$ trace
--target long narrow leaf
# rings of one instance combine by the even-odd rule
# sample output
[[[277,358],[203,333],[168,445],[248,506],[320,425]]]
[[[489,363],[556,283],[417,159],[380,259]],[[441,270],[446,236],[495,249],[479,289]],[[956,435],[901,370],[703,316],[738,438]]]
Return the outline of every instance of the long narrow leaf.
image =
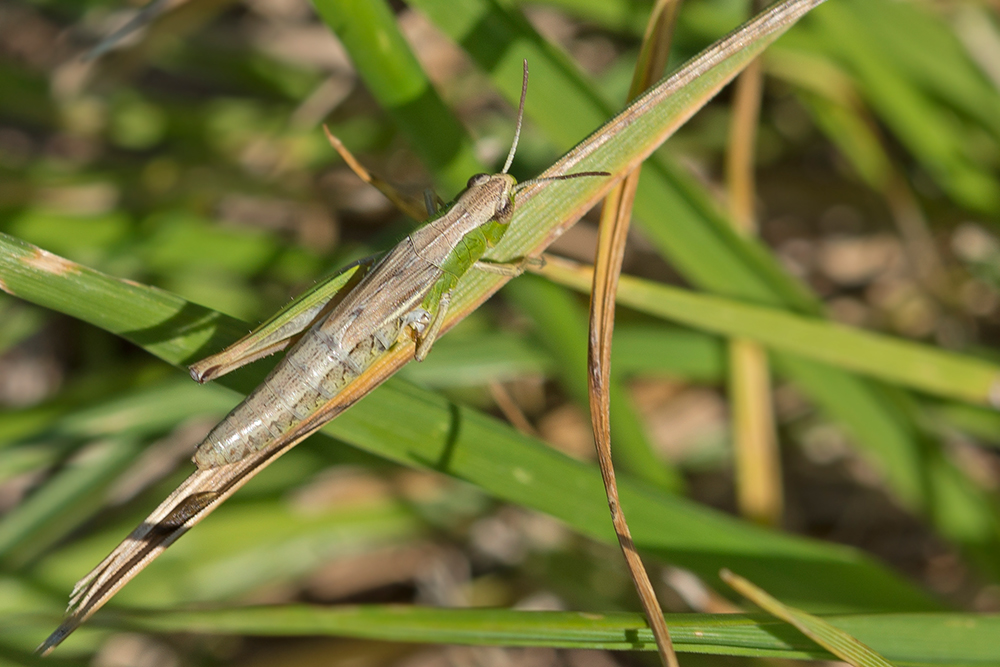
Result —
[[[750,338],[773,348],[925,392],[985,405],[997,405],[1000,394],[1000,366],[985,360],[826,321],[804,317],[776,309],[757,306],[630,277],[623,277],[618,294],[618,301],[637,310],[718,334]],[[583,292],[589,292],[592,269],[553,258],[540,272],[555,281]]]
[[[459,610],[390,606],[366,606],[331,609],[298,605],[197,611],[129,612],[107,617],[109,625],[148,630],[203,633],[208,632],[288,636],[321,635],[429,643],[625,650],[656,650],[642,615],[629,613],[534,612],[486,609]],[[953,614],[872,614],[822,617],[822,621],[871,645],[895,665],[961,665],[986,667],[1000,662],[1000,645],[994,640],[1000,630],[1000,617],[993,615]],[[678,652],[827,660],[834,658],[788,625],[764,614],[667,614],[667,618]]]

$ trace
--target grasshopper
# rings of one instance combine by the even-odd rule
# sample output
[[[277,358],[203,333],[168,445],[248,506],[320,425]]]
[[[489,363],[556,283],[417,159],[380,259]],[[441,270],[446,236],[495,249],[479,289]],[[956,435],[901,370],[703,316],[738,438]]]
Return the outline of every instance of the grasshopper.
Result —
[[[521,130],[529,69],[525,60],[514,140],[500,174],[476,174],[453,202],[438,209],[433,196],[424,198],[430,221],[405,238],[377,262],[361,262],[313,287],[241,340],[189,367],[194,380],[205,383],[272,353],[289,348],[287,354],[261,384],[211,431],[193,455],[198,468],[159,508],[73,589],[68,617],[38,649],[47,654],[192,525],[197,518],[230,495],[254,468],[266,463],[266,459],[254,461],[266,449],[272,453],[296,444],[338,414],[324,409],[362,373],[408,337],[415,342],[414,358],[424,360],[442,329],[454,289],[463,275],[473,268],[509,276],[518,275],[535,259],[523,258],[508,262],[486,262],[482,255],[502,239],[512,220],[518,191],[534,183],[590,176],[611,176],[607,171],[588,171],[534,179],[519,183],[509,173]],[[329,140],[359,177],[384,191],[389,187],[368,174],[327,130]]]
[[[523,188],[540,181],[611,175],[606,172],[582,172],[518,182],[508,172],[514,157],[520,133],[528,80],[528,66],[525,60],[515,136],[502,171],[497,174],[478,174],[470,177],[466,188],[455,200],[437,212],[433,196],[425,197],[430,220],[390,250],[346,295],[324,288],[315,292],[309,307],[283,313],[229,348],[190,367],[193,379],[205,382],[290,344],[292,339],[306,331],[264,381],[217,426],[198,447],[193,461],[202,469],[234,463],[291,435],[302,435],[299,427],[313,416],[370,365],[402,339],[409,337],[416,342],[414,356],[418,362],[426,357],[442,329],[455,285],[466,272],[474,268],[514,276],[522,272],[530,259],[503,263],[482,261],[483,254],[502,239],[513,217],[516,195]],[[332,145],[344,155],[347,151],[327,130]],[[346,153],[348,164],[358,172],[356,162]]]

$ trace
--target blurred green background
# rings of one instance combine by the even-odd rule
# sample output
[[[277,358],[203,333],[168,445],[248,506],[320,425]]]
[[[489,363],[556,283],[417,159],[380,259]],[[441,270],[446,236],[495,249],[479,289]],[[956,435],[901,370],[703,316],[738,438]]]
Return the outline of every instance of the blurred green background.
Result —
[[[556,0],[546,3],[418,0],[401,4],[284,0],[181,0],[163,3],[152,22],[92,60],[82,55],[137,15],[141,4],[106,0],[9,0],[0,6],[0,231],[106,273],[155,286],[249,323],[261,321],[328,271],[396,243],[413,225],[342,165],[318,128],[325,122],[371,170],[415,197],[432,185],[447,201],[482,164],[498,170],[509,145],[519,81],[508,73],[513,44],[537,48],[526,126],[512,172],[523,180],[541,171],[623,105],[650,4],[631,0]],[[726,89],[660,150],[629,246],[626,273],[813,315],[997,364],[1000,291],[1000,8],[990,1],[829,0],[767,51],[757,159],[761,246],[709,239],[725,210],[723,162],[729,139],[731,93]],[[652,453],[663,468],[622,470],[649,503],[704,522],[705,535],[663,533],[648,563],[667,611],[719,611],[688,569],[726,596],[711,572],[730,563],[813,549],[823,576],[789,567],[766,582],[812,610],[1000,612],[1000,416],[990,408],[883,386],[844,372],[777,363],[773,389],[787,503],[781,531],[826,542],[799,542],[722,516],[735,513],[724,339],[622,308],[615,333],[615,438]],[[175,610],[194,605],[396,603],[608,612],[639,609],[616,547],[597,540],[609,526],[571,518],[579,499],[517,504],[489,483],[414,469],[328,439],[313,438],[276,463],[123,590],[113,605]],[[100,329],[0,293],[0,662],[31,664],[30,650],[54,627],[71,588],[191,471],[191,448],[238,399],[226,389],[195,385],[186,375]],[[585,390],[586,299],[531,275],[515,281],[440,342],[426,362],[405,367],[397,393],[415,385],[434,392],[433,410],[465,410],[503,438],[498,395],[512,400],[543,442],[577,460],[593,460]],[[240,635],[129,632],[114,619],[83,628],[55,657],[77,665],[654,664],[652,655],[534,648],[447,648],[354,639],[263,639]],[[682,7],[668,70],[677,66],[750,16],[743,0],[687,0]],[[1000,664],[982,636],[945,647],[925,664]],[[584,219],[550,250],[590,263],[597,229]],[[751,658],[686,657],[685,664],[745,664]],[[410,63],[384,25],[387,16],[417,57]],[[732,267],[742,260],[760,288]]]

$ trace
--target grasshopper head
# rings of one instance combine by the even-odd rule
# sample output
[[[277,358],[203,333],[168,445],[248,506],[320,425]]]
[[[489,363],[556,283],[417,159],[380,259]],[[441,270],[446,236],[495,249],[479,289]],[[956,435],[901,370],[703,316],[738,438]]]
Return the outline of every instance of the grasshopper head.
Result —
[[[514,191],[517,181],[513,176],[501,173],[499,174],[476,174],[469,179],[466,192],[463,196],[466,200],[468,209],[478,209],[483,219],[492,219],[505,224],[511,221],[514,208]]]

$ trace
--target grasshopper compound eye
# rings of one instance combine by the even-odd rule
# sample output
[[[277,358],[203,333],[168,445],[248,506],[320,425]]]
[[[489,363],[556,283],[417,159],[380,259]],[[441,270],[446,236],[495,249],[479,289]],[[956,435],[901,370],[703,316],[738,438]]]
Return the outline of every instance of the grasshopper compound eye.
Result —
[[[470,178],[467,183],[467,188],[471,188],[483,184],[490,178],[490,174],[480,173],[481,174],[476,174],[471,177]]]

